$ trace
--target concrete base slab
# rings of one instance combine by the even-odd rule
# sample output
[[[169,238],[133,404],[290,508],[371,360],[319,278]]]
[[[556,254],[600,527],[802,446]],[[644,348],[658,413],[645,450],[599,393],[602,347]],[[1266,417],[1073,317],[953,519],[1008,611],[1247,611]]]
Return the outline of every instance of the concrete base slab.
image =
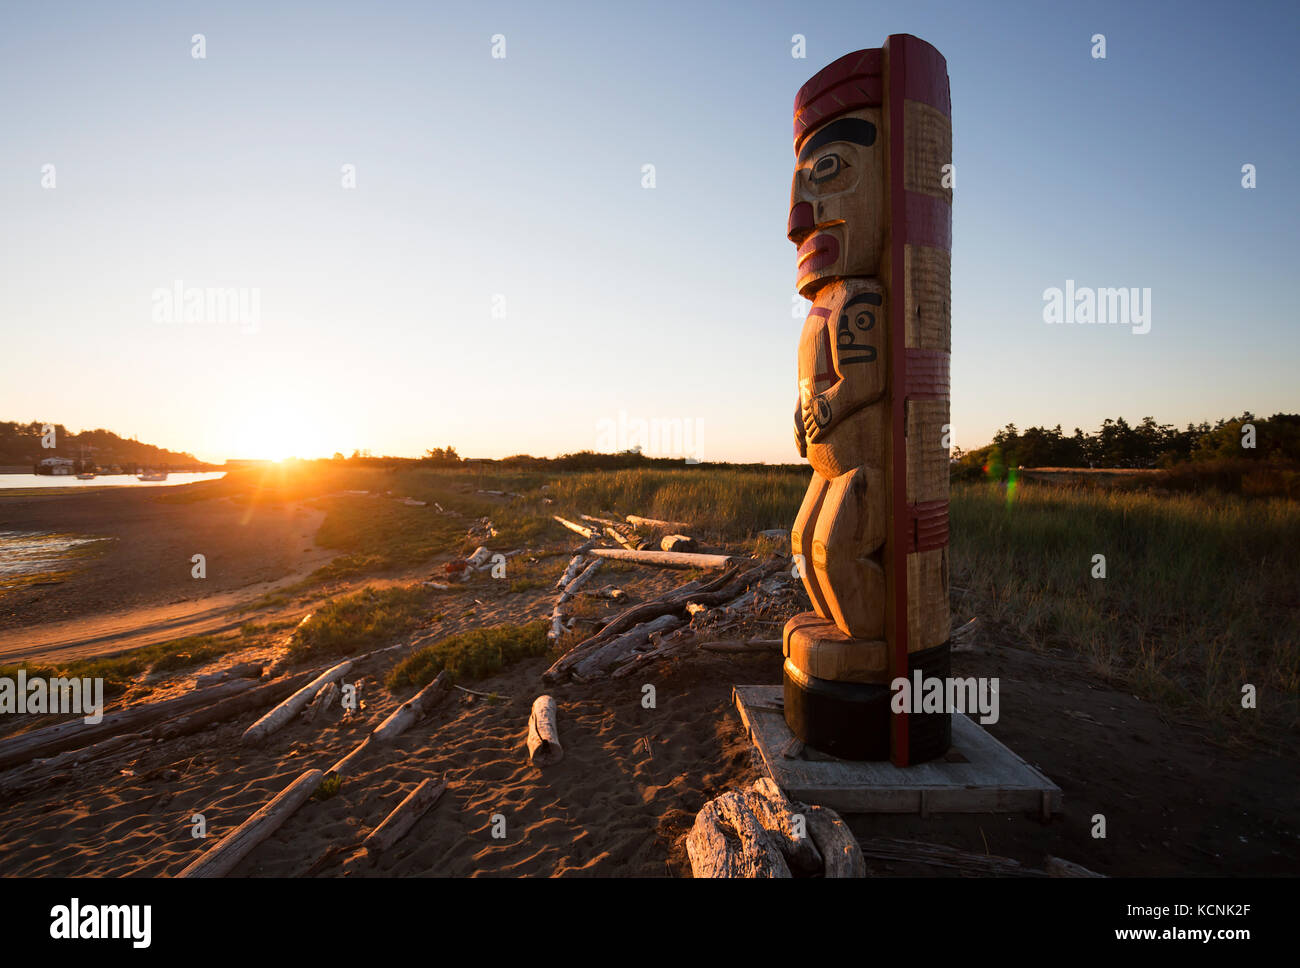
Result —
[[[847,813],[990,813],[1037,812],[1045,820],[1061,810],[1062,790],[964,714],[952,713],[952,747],[943,758],[901,769],[888,761],[868,762],[841,760],[804,747],[792,734],[784,719],[782,686],[734,686],[733,698],[749,737],[756,746],[773,780],[789,797]]]

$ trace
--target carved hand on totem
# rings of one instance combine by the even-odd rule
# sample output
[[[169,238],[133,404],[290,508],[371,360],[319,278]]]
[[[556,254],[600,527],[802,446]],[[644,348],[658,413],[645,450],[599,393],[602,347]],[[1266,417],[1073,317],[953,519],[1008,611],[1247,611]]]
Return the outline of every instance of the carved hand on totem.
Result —
[[[795,436],[798,452],[801,458],[807,458],[807,445],[801,412],[801,405],[797,399],[794,414],[794,420]]]
[[[833,404],[839,384],[828,390],[812,396],[801,408],[802,424],[807,444],[814,444],[823,439],[833,426],[835,417]]]

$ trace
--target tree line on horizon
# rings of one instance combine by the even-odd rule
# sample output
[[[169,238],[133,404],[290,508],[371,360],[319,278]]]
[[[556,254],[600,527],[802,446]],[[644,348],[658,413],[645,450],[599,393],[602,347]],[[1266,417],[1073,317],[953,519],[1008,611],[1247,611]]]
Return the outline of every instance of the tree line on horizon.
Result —
[[[1085,433],[1077,426],[1071,435],[1064,434],[1059,424],[1052,428],[1034,427],[1021,431],[1012,423],[997,432],[990,444],[968,452],[953,451],[956,477],[1005,479],[1015,468],[1084,468],[1173,469],[1180,466],[1245,461],[1280,466],[1300,464],[1300,414],[1277,414],[1263,419],[1247,411],[1240,416],[1187,425],[1182,431],[1169,424],[1158,424],[1150,415],[1132,426],[1122,417],[1104,420],[1095,433]]]
[[[0,466],[31,466],[48,457],[57,457],[78,460],[83,457],[100,465],[198,465],[203,463],[190,453],[176,452],[123,437],[105,429],[85,430],[75,434],[60,423],[0,421]],[[47,426],[53,430],[54,448],[44,447]]]

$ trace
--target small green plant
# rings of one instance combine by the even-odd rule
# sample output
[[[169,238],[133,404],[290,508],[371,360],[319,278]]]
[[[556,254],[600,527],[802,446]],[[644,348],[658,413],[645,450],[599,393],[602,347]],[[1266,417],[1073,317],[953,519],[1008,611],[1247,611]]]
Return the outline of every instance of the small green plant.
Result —
[[[335,796],[340,792],[342,784],[342,778],[337,774],[331,774],[323,779],[316,791],[312,794],[312,799],[320,801],[328,800]]]

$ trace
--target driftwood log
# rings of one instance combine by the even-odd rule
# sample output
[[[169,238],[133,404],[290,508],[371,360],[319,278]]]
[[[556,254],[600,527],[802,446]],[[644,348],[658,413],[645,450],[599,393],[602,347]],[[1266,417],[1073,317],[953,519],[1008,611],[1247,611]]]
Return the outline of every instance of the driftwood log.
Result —
[[[557,515],[552,515],[553,519],[566,528],[586,538],[591,539],[599,538],[599,532],[593,529],[569,520]]]
[[[714,580],[707,583],[699,579],[689,582],[662,596],[627,608],[608,623],[601,630],[571,649],[553,663],[542,676],[548,681],[556,681],[567,676],[569,669],[586,655],[616,635],[652,618],[684,610],[691,594],[704,594],[725,586],[739,575],[739,567],[729,570]]]
[[[727,555],[661,551],[600,548],[593,548],[590,553],[599,557],[625,561],[636,564],[672,568],[718,570],[727,568],[735,562],[734,557]]]
[[[730,791],[703,805],[687,838],[686,845],[694,876],[701,878],[788,878],[792,876],[776,836],[764,827],[753,812],[745,795],[737,791]]]
[[[569,676],[581,680],[591,679],[607,673],[628,659],[656,635],[661,635],[684,624],[685,619],[668,613],[636,626],[630,630],[606,641],[586,654],[570,667]]]
[[[551,627],[547,634],[548,642],[555,644],[562,634],[565,616],[564,607],[593,576],[599,569],[602,563],[598,558],[589,564],[581,573],[567,582],[562,589],[553,609],[551,617]],[[580,562],[583,556],[579,555],[574,558]]]
[[[218,702],[257,688],[257,680],[241,679],[198,690],[161,702],[136,705],[105,715],[99,723],[89,724],[80,717],[17,735],[0,741],[0,769],[70,750],[89,746],[104,738],[125,732],[138,732],[141,728],[198,708]]]
[[[792,870],[805,874],[821,873],[826,877],[866,877],[865,860],[850,830],[833,810],[789,800],[771,779],[764,777],[744,791],[729,791],[704,806],[687,838],[687,850],[695,877],[789,877]]]
[[[763,777],[744,792],[746,802],[761,825],[775,838],[782,853],[791,868],[810,873],[820,872],[824,865],[823,858],[807,828],[806,816],[802,803],[797,809],[770,777]],[[797,814],[803,817],[802,822],[795,818]]]
[[[321,687],[344,676],[352,668],[353,660],[346,660],[322,673],[316,678],[272,709],[246,730],[241,738],[241,742],[246,745],[259,743],[289,722],[316,694]]]
[[[312,722],[320,721],[327,716],[329,710],[340,702],[341,691],[337,682],[331,680],[320,687],[304,714]]]
[[[556,591],[562,592],[568,584],[576,575],[578,571],[582,566],[585,556],[585,550],[578,550],[573,556],[564,571],[558,579],[554,587]]]
[[[410,831],[417,822],[441,797],[447,787],[446,779],[426,778],[392,810],[378,826],[358,845],[360,849],[344,862],[344,873],[350,873],[359,868],[372,865],[383,851],[388,850]],[[328,852],[318,863],[323,865],[332,856]],[[344,845],[337,845],[335,851],[348,848]]]
[[[448,785],[445,778],[436,779],[426,778],[388,814],[385,818],[364,840],[362,846],[371,852],[380,852],[390,848],[407,833],[414,825],[441,797]]]
[[[179,736],[191,734],[218,722],[222,722],[254,709],[264,709],[268,703],[276,703],[306,685],[317,673],[308,671],[294,676],[263,683],[253,683],[257,687],[210,704],[192,712],[165,721],[150,730],[149,735],[161,739],[169,739]]]
[[[841,817],[834,811],[818,805],[799,804],[799,811],[804,816],[807,832],[812,838],[824,862],[824,877],[829,878],[858,878],[867,876],[865,860],[857,840]]]
[[[337,777],[340,781],[349,774],[359,759],[377,745],[372,742],[373,734],[368,734],[355,748],[339,760],[324,774],[323,778]]]
[[[635,526],[658,530],[673,530],[690,531],[694,529],[693,525],[684,522],[668,521],[650,518],[630,514],[626,516],[627,522]]]
[[[690,536],[681,534],[670,534],[663,537],[660,542],[660,549],[666,552],[694,552],[698,546],[696,539]]]
[[[574,647],[554,662],[542,676],[547,681],[560,681],[568,677],[576,666],[617,636],[641,624],[665,615],[674,615],[684,619],[688,604],[716,605],[736,598],[751,582],[760,580],[775,571],[784,568],[784,560],[773,558],[742,571],[739,565],[733,565],[716,578],[707,581],[700,579],[689,582],[658,598],[625,609],[598,632]]]
[[[127,733],[111,737],[87,747],[66,751],[48,759],[40,760],[0,775],[0,794],[18,793],[48,783],[52,778],[61,774],[64,779],[73,779],[68,770],[72,767],[106,756],[143,748],[153,742],[145,733]]]
[[[371,734],[376,741],[382,743],[391,743],[407,729],[422,718],[445,696],[449,689],[448,671],[444,669],[429,683],[408,701],[404,703],[380,724]]]
[[[549,695],[541,695],[534,702],[529,719],[526,743],[530,762],[540,767],[545,767],[559,761],[563,755],[563,749],[558,737],[557,720],[557,707],[554,698]]]
[[[177,875],[184,878],[224,877],[259,844],[273,833],[310,798],[319,785],[323,775],[320,770],[309,770],[301,775],[284,790],[218,843],[212,846]]]
[[[626,536],[615,527],[611,525],[605,527],[604,532],[611,538],[625,549],[633,551],[637,551],[637,546]]]

